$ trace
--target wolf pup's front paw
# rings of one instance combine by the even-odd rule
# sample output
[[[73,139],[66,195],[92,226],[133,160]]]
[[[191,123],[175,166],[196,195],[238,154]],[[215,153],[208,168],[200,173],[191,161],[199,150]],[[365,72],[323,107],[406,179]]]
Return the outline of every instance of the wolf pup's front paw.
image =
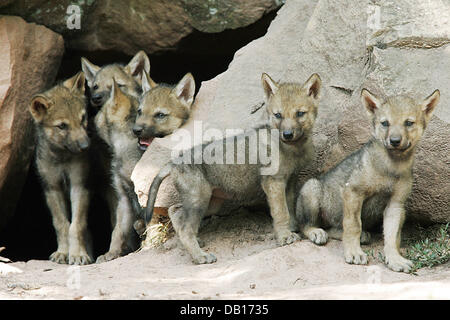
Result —
[[[350,264],[357,264],[359,265],[368,263],[368,259],[367,254],[365,254],[359,247],[358,249],[350,250],[346,250],[345,254],[344,252],[345,260],[346,262]]]
[[[193,260],[195,264],[209,264],[213,263],[217,261],[217,259],[214,254],[203,252],[202,254],[196,257],[193,257]]]
[[[93,263],[93,259],[87,254],[82,254],[78,255],[69,255],[69,264],[72,265],[85,265]]]
[[[300,236],[296,233],[295,233],[288,230],[281,232],[277,233],[277,237],[276,235],[278,245],[281,246],[287,245],[292,243],[300,239]]]
[[[53,262],[55,262],[61,264],[67,264],[68,262],[68,253],[60,252],[56,251],[50,255],[49,260]]]
[[[328,242],[328,233],[324,230],[320,228],[315,228],[310,230],[307,233],[307,237],[308,237],[310,241],[318,245],[322,245]]]
[[[409,273],[413,266],[413,262],[407,259],[406,259],[399,255],[397,256],[398,255],[394,256],[386,256],[385,259],[386,264],[388,267],[390,269],[397,272],[404,272]]]
[[[70,256],[69,259],[69,264],[72,265],[85,265],[90,264],[93,262],[92,258],[88,255],[82,255],[78,256]]]
[[[87,252],[85,248],[79,246],[75,246],[70,248],[69,247],[69,252],[68,263],[71,265],[85,265],[93,263],[93,259]]]
[[[120,257],[120,252],[114,251],[110,251],[105,254],[98,257],[96,261],[96,263],[101,263],[113,260],[119,257]]]

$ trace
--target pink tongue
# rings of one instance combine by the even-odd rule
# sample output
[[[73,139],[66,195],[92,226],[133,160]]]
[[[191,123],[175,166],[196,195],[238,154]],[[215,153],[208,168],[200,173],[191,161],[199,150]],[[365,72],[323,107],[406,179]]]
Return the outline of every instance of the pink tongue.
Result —
[[[145,146],[149,147],[152,142],[154,138],[151,138],[147,140],[141,139],[139,140],[141,141],[139,141],[141,145],[145,145]]]

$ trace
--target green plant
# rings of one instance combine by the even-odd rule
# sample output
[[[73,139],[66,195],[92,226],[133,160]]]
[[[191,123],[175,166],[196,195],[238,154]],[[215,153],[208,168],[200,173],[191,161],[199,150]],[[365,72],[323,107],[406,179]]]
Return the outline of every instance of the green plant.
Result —
[[[415,274],[418,269],[426,267],[433,267],[445,263],[450,260],[450,231],[449,229],[450,223],[440,226],[439,229],[431,228],[431,231],[421,228],[421,235],[417,241],[409,240],[409,247],[406,251],[406,258],[410,259],[414,264],[414,266],[410,273]]]

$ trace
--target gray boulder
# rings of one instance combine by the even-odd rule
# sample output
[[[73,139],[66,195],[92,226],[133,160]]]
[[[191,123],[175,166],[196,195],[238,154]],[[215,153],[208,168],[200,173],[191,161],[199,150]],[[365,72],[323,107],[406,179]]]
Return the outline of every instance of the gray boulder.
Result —
[[[174,49],[182,39],[197,30],[204,32],[218,32],[228,29],[234,29],[247,26],[258,20],[266,13],[278,8],[282,5],[282,1],[274,0],[228,0],[214,1],[192,0],[147,0],[125,1],[93,0],[80,1],[62,0],[57,2],[40,0],[17,0],[12,2],[8,1],[0,2],[0,13],[21,16],[27,21],[44,25],[63,36],[69,48],[88,51],[107,50],[113,50],[133,56],[138,50],[143,50],[150,54],[158,51]]]

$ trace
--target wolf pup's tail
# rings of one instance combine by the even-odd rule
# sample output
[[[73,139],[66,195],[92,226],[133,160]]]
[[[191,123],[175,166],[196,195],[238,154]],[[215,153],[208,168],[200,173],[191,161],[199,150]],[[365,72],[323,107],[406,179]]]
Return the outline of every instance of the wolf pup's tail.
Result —
[[[161,184],[164,179],[168,176],[169,176],[172,168],[172,164],[168,163],[162,168],[152,182],[152,183],[149,190],[148,197],[147,205],[144,214],[145,220],[147,224],[151,221],[153,214],[154,207],[158,191]]]

